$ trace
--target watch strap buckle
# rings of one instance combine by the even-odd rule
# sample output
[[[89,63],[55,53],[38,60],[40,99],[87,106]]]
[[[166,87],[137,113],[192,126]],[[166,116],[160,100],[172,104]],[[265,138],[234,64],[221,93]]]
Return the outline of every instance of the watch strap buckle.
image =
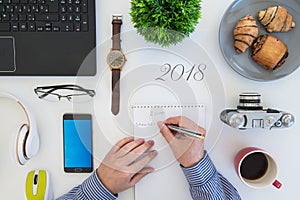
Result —
[[[120,14],[114,14],[113,16],[112,14],[112,19],[115,20],[122,20],[123,16]]]

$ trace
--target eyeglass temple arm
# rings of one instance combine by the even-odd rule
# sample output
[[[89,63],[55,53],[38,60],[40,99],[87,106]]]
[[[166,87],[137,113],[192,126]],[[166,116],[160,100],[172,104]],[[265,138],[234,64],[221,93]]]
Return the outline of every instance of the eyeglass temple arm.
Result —
[[[58,89],[74,89],[74,91],[77,87],[78,89],[76,90],[88,91],[94,91],[92,90],[86,89],[78,85],[74,85],[70,84],[68,85],[60,85],[48,86],[38,87],[35,89],[51,89],[49,88]]]
[[[59,87],[53,88],[52,86],[52,89],[48,91],[45,91],[45,93],[39,97],[42,98],[43,98],[47,96],[51,93],[56,90],[62,89],[66,89],[78,91],[82,91],[87,92],[90,96],[94,96],[95,95],[95,91],[93,90],[85,89],[79,86],[77,86],[79,88],[67,88],[70,86],[75,86],[77,85],[64,85],[64,87]],[[45,87],[37,87],[35,90],[36,93],[38,90],[39,89],[49,89]],[[51,87],[50,85],[49,88]]]
[[[81,87],[82,86],[71,84],[67,84],[65,85],[59,85],[45,86],[37,87],[37,89],[43,89],[58,88],[71,87],[75,87],[85,89]]]

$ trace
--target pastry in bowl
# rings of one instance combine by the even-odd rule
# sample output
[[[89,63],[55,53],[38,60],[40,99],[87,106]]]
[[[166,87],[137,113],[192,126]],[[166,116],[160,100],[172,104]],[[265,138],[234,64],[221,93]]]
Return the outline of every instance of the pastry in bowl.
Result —
[[[255,19],[251,15],[247,15],[239,20],[236,25],[233,32],[234,38],[235,40],[234,45],[237,53],[244,53],[252,44],[255,39],[258,35],[259,30],[258,29]]]
[[[282,41],[276,37],[272,35],[268,34],[266,34],[258,37],[252,46],[252,59],[260,65],[267,69],[268,70],[273,70],[276,68],[281,66],[285,61],[288,56],[288,46]]]
[[[257,16],[262,25],[265,27],[268,32],[286,32],[294,28],[296,25],[292,18],[292,15],[289,14],[286,8],[285,8],[281,6],[273,6],[261,11],[259,11]]]

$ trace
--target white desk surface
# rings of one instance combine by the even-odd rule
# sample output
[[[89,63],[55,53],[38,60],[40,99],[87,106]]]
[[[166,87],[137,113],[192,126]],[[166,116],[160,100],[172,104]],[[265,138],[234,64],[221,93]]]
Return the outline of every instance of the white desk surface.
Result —
[[[0,90],[11,92],[22,99],[30,108],[37,121],[41,144],[40,150],[37,156],[24,166],[18,166],[13,157],[13,144],[18,124],[24,121],[24,117],[13,103],[1,104],[1,112],[0,163],[0,184],[2,199],[24,199],[25,179],[28,171],[38,168],[50,170],[55,197],[57,197],[83,181],[89,174],[67,174],[63,172],[62,143],[62,115],[67,112],[92,112],[92,109],[97,109],[97,105],[92,106],[88,104],[78,105],[74,108],[69,102],[51,103],[40,100],[35,96],[33,89],[37,86],[76,82],[75,78],[65,77],[0,77]],[[299,182],[300,176],[298,172],[300,165],[299,155],[300,151],[300,125],[297,120],[292,128],[272,131],[259,130],[248,132],[240,132],[225,126],[217,143],[209,153],[219,171],[236,187],[242,198],[247,200],[258,199],[294,199],[299,192]],[[202,6],[202,17],[195,32],[190,36],[194,41],[203,46],[214,63],[223,81],[226,97],[226,107],[231,108],[236,107],[239,93],[246,91],[256,91],[262,94],[262,101],[264,105],[273,108],[279,108],[293,113],[297,119],[300,112],[298,87],[300,71],[296,71],[291,75],[280,80],[263,83],[249,80],[234,72],[225,61],[219,49],[218,36],[219,24],[226,9],[234,1],[230,0],[204,0]],[[282,188],[278,190],[271,186],[257,190],[249,188],[240,181],[234,170],[233,159],[238,150],[248,146],[256,146],[266,149],[278,160],[279,170],[278,178],[283,184]],[[110,40],[111,34],[111,14],[123,14],[123,22],[122,32],[134,31],[133,26],[130,21],[130,1],[118,0],[105,1],[97,0],[97,42],[100,44]],[[125,136],[120,131],[108,123],[106,128],[110,131],[108,139],[94,126],[94,153],[98,156],[94,163],[95,168],[114,142]],[[98,94],[98,99],[105,99],[108,103],[101,115],[94,123],[102,123],[112,117],[109,111],[110,107],[110,96],[104,93],[110,91],[110,78],[108,75],[104,80],[108,90]],[[119,194],[119,200],[125,200],[134,199],[134,189]],[[82,83],[87,87],[92,86],[95,79],[100,75],[93,78],[82,78]],[[97,66],[106,69],[106,66]],[[131,66],[126,66],[127,71]]]

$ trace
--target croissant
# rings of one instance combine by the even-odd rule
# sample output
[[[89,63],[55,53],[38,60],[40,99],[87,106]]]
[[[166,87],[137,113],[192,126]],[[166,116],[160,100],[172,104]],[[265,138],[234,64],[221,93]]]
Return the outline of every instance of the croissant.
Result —
[[[276,68],[281,66],[285,61],[288,56],[288,48],[286,44],[275,36],[268,34],[263,35],[259,36],[253,44],[252,49],[252,55],[251,55],[254,61],[258,63],[260,65],[269,70],[273,70]]]
[[[281,6],[273,6],[275,7],[270,7],[264,10],[258,12],[258,16],[257,14],[258,19],[267,30],[269,32],[274,32],[272,31],[279,32],[286,32],[294,28],[296,25],[292,18],[292,15],[289,14],[286,8],[285,8]]]
[[[247,15],[239,20],[236,25],[234,29],[234,38],[235,40],[234,45],[237,53],[244,53],[252,44],[254,40],[258,35],[258,28],[255,20],[252,15]]]

